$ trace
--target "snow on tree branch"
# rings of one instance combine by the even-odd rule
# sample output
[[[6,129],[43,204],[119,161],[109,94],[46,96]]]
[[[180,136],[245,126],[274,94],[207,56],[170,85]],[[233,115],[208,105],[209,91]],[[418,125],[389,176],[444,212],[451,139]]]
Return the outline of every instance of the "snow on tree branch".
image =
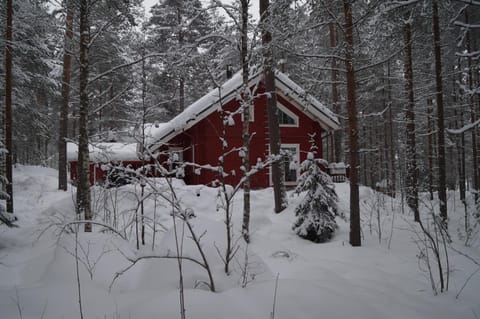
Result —
[[[475,127],[480,125],[480,119],[479,119],[473,123],[470,123],[458,129],[446,129],[447,133],[454,135],[457,135],[462,134],[475,128]]]

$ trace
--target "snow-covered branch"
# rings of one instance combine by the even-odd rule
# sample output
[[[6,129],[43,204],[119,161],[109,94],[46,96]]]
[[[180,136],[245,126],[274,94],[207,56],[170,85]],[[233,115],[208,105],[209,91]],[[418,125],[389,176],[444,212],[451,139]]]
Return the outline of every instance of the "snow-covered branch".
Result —
[[[455,1],[459,2],[472,5],[480,6],[480,1],[470,0],[457,0]]]
[[[472,123],[470,123],[458,129],[446,129],[447,133],[454,135],[457,135],[462,134],[475,128],[475,127],[480,125],[480,119],[478,119],[478,120]]]
[[[62,226],[60,233],[63,233],[69,226],[79,224],[91,224],[100,226],[108,229],[123,239],[126,240],[126,239],[125,235],[121,234],[121,233],[111,226],[104,223],[94,221],[90,220],[76,220],[67,223]]]
[[[159,58],[164,57],[168,54],[165,53],[153,53],[144,56],[140,58],[133,61],[118,65],[114,67],[109,70],[102,73],[96,76],[89,80],[89,85],[90,85],[100,79],[114,72],[127,67],[134,65],[143,61],[149,58],[155,57]]]
[[[476,57],[480,56],[480,49],[479,51],[467,52],[456,52],[455,55],[459,57],[472,58],[478,58]]]
[[[468,24],[461,21],[455,21],[454,25],[462,27],[468,29],[478,29],[480,28],[480,24]]]

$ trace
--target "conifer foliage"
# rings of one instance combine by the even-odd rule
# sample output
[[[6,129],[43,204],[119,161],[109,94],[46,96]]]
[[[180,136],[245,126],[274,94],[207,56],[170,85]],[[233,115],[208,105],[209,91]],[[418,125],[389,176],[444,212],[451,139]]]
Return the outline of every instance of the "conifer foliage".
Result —
[[[326,242],[331,239],[337,227],[335,217],[338,199],[331,177],[320,169],[320,165],[327,167],[325,160],[315,157],[317,152],[317,147],[314,140],[315,134],[311,134],[310,137],[311,148],[307,155],[307,159],[301,163],[301,169],[302,173],[299,179],[298,184],[294,192],[298,195],[306,190],[307,193],[304,198],[294,211],[297,218],[292,228],[300,237],[318,243]]]

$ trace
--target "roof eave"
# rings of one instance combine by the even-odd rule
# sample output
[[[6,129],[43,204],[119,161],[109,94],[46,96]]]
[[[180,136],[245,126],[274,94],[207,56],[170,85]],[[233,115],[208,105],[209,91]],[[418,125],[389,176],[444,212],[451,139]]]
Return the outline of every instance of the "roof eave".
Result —
[[[208,106],[199,112],[194,115],[194,119],[191,118],[187,120],[185,124],[180,131],[172,128],[172,130],[165,134],[154,142],[149,147],[153,153],[159,148],[167,143],[167,141],[173,138],[179,134],[187,130],[208,116],[213,113],[220,103],[225,104],[229,102],[234,98],[236,94],[243,84],[240,80],[231,90],[224,95],[220,96],[212,102],[210,102]],[[258,82],[261,72],[256,72],[249,80],[249,86],[250,86]],[[214,91],[213,90],[209,92],[209,94]],[[171,120],[172,122],[175,118]]]
[[[341,127],[336,117],[333,117],[327,114],[313,103],[306,98],[300,96],[299,92],[280,79],[281,78],[276,77],[276,85],[279,90],[283,92],[285,96],[289,96],[293,99],[300,105],[306,105],[302,109],[305,111],[310,113],[319,123],[323,129],[330,131],[330,130],[334,131],[340,129]],[[295,94],[286,94],[287,89]],[[309,109],[311,108],[315,109],[317,114],[316,114]]]

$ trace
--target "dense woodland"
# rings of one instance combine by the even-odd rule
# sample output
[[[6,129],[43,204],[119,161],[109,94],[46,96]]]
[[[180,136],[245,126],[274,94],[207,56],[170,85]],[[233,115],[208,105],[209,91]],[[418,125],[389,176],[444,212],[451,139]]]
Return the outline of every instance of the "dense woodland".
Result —
[[[233,1],[161,0],[146,13],[141,1],[43,0],[8,1],[0,2],[1,31],[4,49],[1,53],[1,78],[2,142],[9,151],[2,153],[2,165],[6,176],[11,182],[11,163],[31,164],[60,167],[59,188],[66,188],[65,141],[78,141],[81,149],[90,143],[130,139],[140,141],[139,130],[144,124],[167,121],[204,94],[225,81],[227,70],[243,70],[247,76],[263,65],[266,76],[275,68],[281,69],[311,94],[328,105],[338,116],[344,127],[325,140],[323,153],[326,161],[350,163],[351,203],[352,222],[358,212],[358,184],[368,185],[393,195],[405,194],[409,206],[418,213],[418,192],[439,193],[441,217],[448,218],[445,202],[447,190],[458,190],[464,200],[466,191],[478,192],[480,180],[480,63],[480,2],[469,0],[444,1],[430,0],[386,1],[298,1],[292,0],[260,1],[261,16],[251,11],[249,0]],[[81,208],[89,205],[87,179],[79,180],[78,213],[90,214]],[[358,246],[360,238],[354,234],[351,243]],[[88,164],[88,152],[83,152],[83,161]]]

